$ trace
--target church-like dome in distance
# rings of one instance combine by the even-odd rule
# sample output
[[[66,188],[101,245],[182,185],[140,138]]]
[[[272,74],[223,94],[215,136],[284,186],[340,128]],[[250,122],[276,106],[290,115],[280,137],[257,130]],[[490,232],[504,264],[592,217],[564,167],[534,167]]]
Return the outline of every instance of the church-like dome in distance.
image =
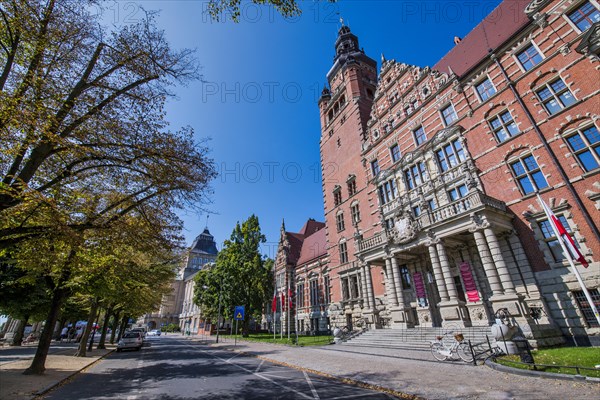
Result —
[[[196,237],[191,247],[191,251],[195,253],[199,253],[199,252],[217,256],[218,252],[214,238],[206,227],[201,234]]]

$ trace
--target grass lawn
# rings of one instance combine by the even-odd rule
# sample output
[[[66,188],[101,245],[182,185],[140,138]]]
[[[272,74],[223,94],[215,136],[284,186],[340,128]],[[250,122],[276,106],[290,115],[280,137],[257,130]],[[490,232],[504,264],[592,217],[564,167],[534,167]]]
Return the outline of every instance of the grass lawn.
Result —
[[[222,338],[226,341],[233,341],[236,339],[239,341],[251,341],[271,343],[293,345],[295,340],[295,335],[290,335],[289,341],[286,334],[282,339],[279,333],[274,338],[273,334],[261,333],[258,334],[251,334],[245,338],[240,335],[220,335],[220,339]],[[298,341],[300,346],[321,346],[330,344],[333,340],[332,336],[325,335],[319,336],[308,336],[298,335]]]
[[[538,371],[567,374],[578,374],[576,368],[565,368],[560,366],[575,366],[595,369],[596,370],[588,370],[580,369],[579,374],[591,377],[600,378],[600,369],[596,369],[595,366],[600,364],[600,349],[591,347],[564,347],[560,348],[546,349],[532,351],[533,357],[536,364],[550,365],[547,367],[537,367]],[[521,361],[518,355],[510,355],[498,358],[497,361],[500,364],[522,369],[527,369],[531,370],[533,369],[530,365],[517,364]]]

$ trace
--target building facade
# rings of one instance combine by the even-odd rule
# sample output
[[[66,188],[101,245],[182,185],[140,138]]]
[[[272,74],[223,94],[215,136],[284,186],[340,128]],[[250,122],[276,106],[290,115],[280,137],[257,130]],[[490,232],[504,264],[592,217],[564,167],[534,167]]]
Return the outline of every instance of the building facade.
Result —
[[[282,333],[295,332],[315,335],[328,332],[330,328],[330,323],[328,311],[331,297],[330,286],[329,263],[326,249],[325,224],[310,218],[298,233],[285,231],[285,223],[282,224],[277,253],[274,266],[275,291],[273,312],[271,318],[275,330]]]
[[[166,325],[173,324],[179,325],[182,331],[193,330],[195,332],[198,330],[200,322],[200,311],[193,301],[194,283],[193,279],[196,273],[206,266],[215,262],[218,252],[215,240],[206,227],[201,234],[197,236],[188,251],[183,265],[179,270],[175,279],[172,283],[172,291],[167,295],[163,296],[160,308],[155,313],[147,314],[137,320],[137,324],[146,326],[150,329],[155,329]]]
[[[600,220],[600,100],[600,6],[595,0],[527,1],[505,1],[463,39],[432,68],[412,66],[382,57],[380,67],[359,48],[358,39],[346,25],[340,28],[335,46],[335,59],[319,102],[322,130],[320,142],[326,224],[326,238],[332,301],[327,313],[335,325],[350,325],[361,320],[375,328],[387,326],[399,329],[447,326],[489,326],[500,313],[508,314],[534,345],[550,345],[574,339],[579,343],[598,343],[600,328],[535,195],[539,193],[569,231],[590,266],[576,265],[595,302],[600,306],[600,236],[597,225]]]

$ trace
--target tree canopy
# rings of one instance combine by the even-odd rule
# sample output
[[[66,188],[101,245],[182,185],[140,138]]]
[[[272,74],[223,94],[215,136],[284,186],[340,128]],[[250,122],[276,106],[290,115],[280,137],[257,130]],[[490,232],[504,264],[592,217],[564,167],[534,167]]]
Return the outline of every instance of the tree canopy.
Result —
[[[251,318],[260,321],[265,305],[269,300],[271,294],[273,281],[272,266],[260,252],[260,246],[266,240],[260,229],[258,217],[253,215],[241,224],[237,223],[231,235],[230,239],[225,241],[223,248],[219,253],[215,266],[201,271],[195,276],[195,302],[201,307],[204,314],[216,319],[218,311],[219,297],[221,295],[222,315],[226,317],[231,317],[235,306],[244,305],[246,310],[243,328],[246,334],[248,330],[248,324]]]

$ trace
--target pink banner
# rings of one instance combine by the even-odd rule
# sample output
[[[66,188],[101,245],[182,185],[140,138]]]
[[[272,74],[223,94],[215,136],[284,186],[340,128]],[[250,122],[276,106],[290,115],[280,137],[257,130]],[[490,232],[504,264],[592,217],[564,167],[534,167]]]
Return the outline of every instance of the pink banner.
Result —
[[[476,302],[480,300],[476,285],[473,277],[470,265],[468,262],[462,262],[459,267],[465,288],[467,296],[468,302]]]
[[[414,281],[416,294],[418,298],[426,298],[426,292],[423,281],[421,272],[415,272],[413,275],[413,279]]]

